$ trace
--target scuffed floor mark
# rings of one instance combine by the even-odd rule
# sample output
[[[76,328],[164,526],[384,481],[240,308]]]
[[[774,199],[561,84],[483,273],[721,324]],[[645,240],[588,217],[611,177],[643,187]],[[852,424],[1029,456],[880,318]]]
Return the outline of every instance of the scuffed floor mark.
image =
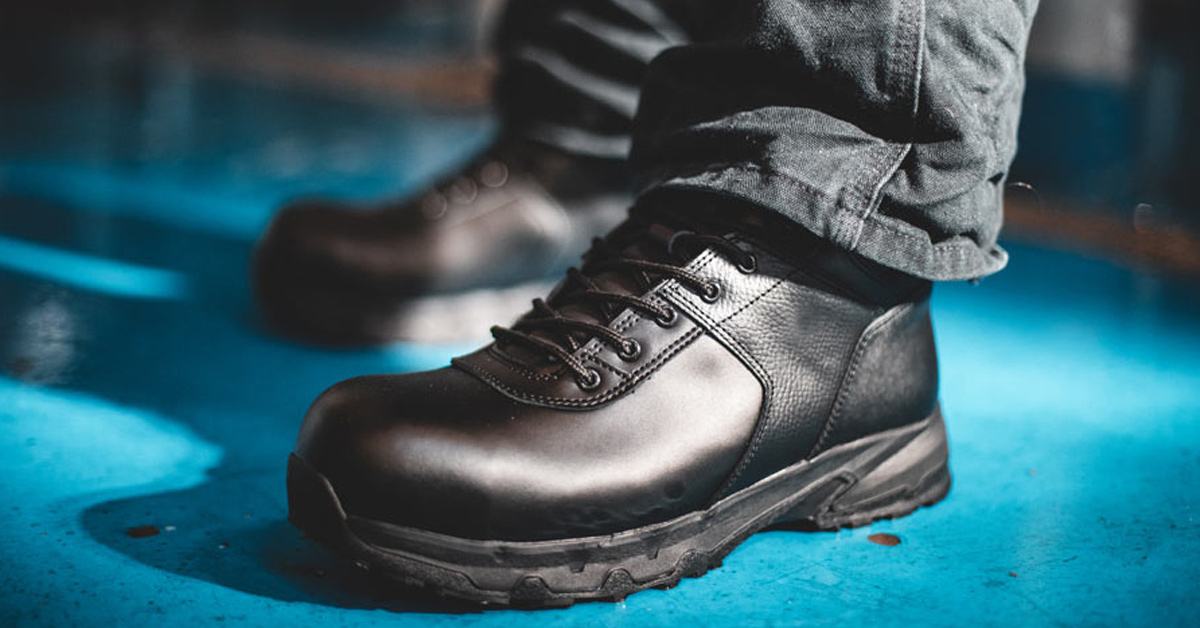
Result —
[[[901,539],[896,535],[888,533],[877,533],[869,536],[868,540],[873,543],[884,546],[893,547],[901,544]]]
[[[125,532],[128,537],[135,538],[146,538],[155,536],[160,533],[159,529],[155,526],[151,525],[142,525],[128,528]]]

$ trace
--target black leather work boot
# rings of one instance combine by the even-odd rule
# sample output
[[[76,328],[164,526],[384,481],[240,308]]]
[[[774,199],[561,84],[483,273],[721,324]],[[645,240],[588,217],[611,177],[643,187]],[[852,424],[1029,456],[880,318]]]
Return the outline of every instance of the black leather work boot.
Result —
[[[337,384],[315,401],[306,418],[288,468],[289,518],[310,535],[371,570],[448,595],[488,603],[545,606],[595,599],[617,599],[647,587],[666,587],[719,566],[723,557],[751,534],[776,524],[828,530],[900,516],[941,499],[949,489],[946,436],[937,401],[937,364],[929,307],[930,285],[839,251],[797,228],[758,218],[756,222],[691,224],[677,217],[635,209],[628,221],[592,247],[583,266],[511,328],[494,328],[495,342],[437,371],[360,377]]]
[[[337,345],[371,344],[396,340],[461,340],[497,321],[513,321],[534,297],[544,293],[585,248],[593,235],[606,232],[623,220],[632,194],[626,165],[615,161],[572,156],[532,142],[505,140],[456,174],[412,200],[359,209],[320,200],[301,201],[281,210],[257,246],[252,273],[255,292],[270,324],[281,332],[313,342]]]

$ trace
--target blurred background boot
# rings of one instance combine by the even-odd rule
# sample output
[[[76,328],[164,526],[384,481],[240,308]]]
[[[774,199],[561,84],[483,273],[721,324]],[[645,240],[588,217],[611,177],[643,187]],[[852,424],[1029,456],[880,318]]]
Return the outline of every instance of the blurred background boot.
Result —
[[[254,292],[271,326],[286,334],[317,343],[339,345],[373,344],[395,340],[438,341],[470,340],[484,334],[492,321],[511,321],[580,255],[592,237],[605,233],[622,220],[631,198],[631,184],[623,161],[576,156],[531,141],[503,139],[466,166],[414,198],[367,207],[353,207],[327,200],[302,200],[280,210],[257,247],[253,269]]]

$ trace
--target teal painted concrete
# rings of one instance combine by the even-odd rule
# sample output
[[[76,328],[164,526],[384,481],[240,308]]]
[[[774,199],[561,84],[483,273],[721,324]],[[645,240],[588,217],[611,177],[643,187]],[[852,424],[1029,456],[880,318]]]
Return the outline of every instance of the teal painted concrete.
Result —
[[[412,188],[486,140],[487,119],[343,101],[188,74],[149,90],[174,105],[159,108],[96,88],[50,88],[0,105],[0,403],[0,626],[147,626],[180,625],[444,626],[909,625],[1196,625],[1200,601],[1200,285],[1052,250],[1014,245],[1012,267],[979,285],[944,285],[935,296],[955,486],[946,502],[902,520],[836,533],[770,532],[754,536],[711,574],[668,591],[647,591],[618,604],[594,603],[553,611],[483,611],[393,592],[309,543],[285,522],[284,463],[306,404],[327,385],[348,376],[437,366],[462,347],[399,345],[368,351],[325,351],[278,339],[260,327],[248,295],[244,271],[252,240],[278,201],[313,189],[359,197]],[[880,530],[899,535],[902,544],[885,548],[866,539]],[[137,538],[129,530],[153,525],[158,534]],[[163,127],[150,134],[144,121],[164,117]],[[292,150],[308,156],[283,169]]]

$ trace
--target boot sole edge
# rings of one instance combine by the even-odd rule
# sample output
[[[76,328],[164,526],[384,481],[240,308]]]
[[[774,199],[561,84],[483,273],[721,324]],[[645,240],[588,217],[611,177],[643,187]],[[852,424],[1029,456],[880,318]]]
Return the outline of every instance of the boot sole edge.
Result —
[[[532,608],[568,606],[580,601],[617,600],[647,588],[671,588],[687,577],[698,577],[721,565],[723,558],[754,533],[768,529],[831,530],[864,526],[878,520],[902,517],[944,499],[951,487],[945,431],[939,408],[921,422],[874,435],[830,449],[813,460],[791,466],[703,510],[660,523],[603,536],[543,541],[500,541],[465,539],[359,518],[345,513],[331,483],[296,453],[288,458],[289,520],[316,541],[352,559],[357,566],[438,595],[490,605]]]

